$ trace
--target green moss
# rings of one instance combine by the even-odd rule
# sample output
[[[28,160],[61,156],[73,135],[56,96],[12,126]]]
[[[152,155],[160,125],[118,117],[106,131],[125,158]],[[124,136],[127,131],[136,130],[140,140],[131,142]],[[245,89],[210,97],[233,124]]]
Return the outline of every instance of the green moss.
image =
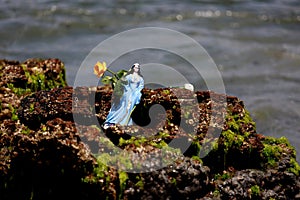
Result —
[[[285,144],[287,146],[291,146],[287,138],[283,136],[283,137],[278,138],[267,136],[263,141],[264,144],[272,144],[276,145],[281,144]]]
[[[290,166],[292,166],[287,170],[292,173],[293,173],[297,176],[299,176],[300,174],[300,167],[298,163],[295,158],[291,158],[290,162]]]
[[[192,155],[190,156],[198,156],[200,153],[201,148],[200,141],[197,140],[193,140],[193,141],[190,146],[189,149],[190,152],[192,152]]]
[[[109,158],[111,156],[107,155],[103,155],[102,157],[97,159],[98,166],[97,164],[97,166],[93,168],[93,173],[86,177],[82,178],[82,182],[91,185],[95,184],[96,185],[100,184],[99,187],[103,187],[107,189],[110,187],[111,180],[111,176],[109,174],[109,168],[106,164],[105,157]]]
[[[230,173],[226,172],[221,176],[222,181],[223,180],[226,180],[232,177],[232,175]]]
[[[223,142],[225,153],[230,149],[234,148],[238,148],[242,146],[244,141],[245,141],[245,138],[249,137],[250,133],[243,130],[240,128],[244,125],[251,125],[255,128],[255,124],[252,119],[248,111],[246,109],[243,114],[244,115],[232,115],[232,113],[229,108],[228,113],[226,117],[226,124],[228,128],[227,130],[223,130],[221,135],[222,135],[224,139]]]
[[[31,131],[28,127],[24,127],[26,128],[22,129],[21,133],[24,134],[28,135]]]
[[[260,187],[257,185],[255,185],[250,188],[251,194],[251,196],[257,197],[260,196],[261,190],[260,192]]]
[[[177,185],[177,181],[175,177],[170,177],[171,181],[170,179],[171,184],[175,185],[176,186]]]
[[[9,108],[11,111],[11,120],[16,121],[19,119],[17,113],[17,108],[15,108],[10,104],[9,103]]]
[[[119,199],[122,199],[122,195],[124,192],[126,187],[126,183],[128,179],[128,175],[127,173],[123,171],[119,171],[119,176],[120,186],[120,190]]]
[[[135,185],[141,189],[144,189],[144,183],[143,179],[139,176],[136,176],[136,179],[137,181]]]
[[[220,191],[217,189],[216,188],[213,192],[213,197],[218,198],[220,195]]]
[[[100,155],[102,156],[97,157],[97,160],[98,166],[94,168],[97,175],[97,177],[102,178],[103,178],[105,174],[104,173],[106,170],[107,172],[108,166],[107,161],[109,160],[111,156],[107,153],[103,153],[103,154]]]
[[[226,117],[226,123],[230,130],[237,134],[239,134],[247,137],[251,134],[248,132],[242,132],[241,128],[240,128],[241,126],[246,124],[248,125],[252,125],[255,131],[256,124],[255,126],[255,123],[250,115],[250,114],[246,109],[244,112],[242,116],[238,115],[232,115],[232,113],[229,109],[228,111],[228,115]]]
[[[43,132],[47,131],[47,126],[43,125],[42,125],[41,129]]]
[[[141,145],[146,143],[147,141],[148,140],[144,137],[135,138],[137,137],[131,137],[130,139],[126,140],[122,138],[119,139],[119,146],[123,147],[130,144],[134,144],[136,147],[140,147]]]
[[[168,146],[167,143],[165,143],[162,139],[161,141],[155,142],[154,141],[153,146],[157,148],[166,150],[166,151],[170,150],[171,151],[177,151],[175,149]]]
[[[119,140],[119,147],[121,148],[116,148],[110,140],[102,138],[99,144],[104,147],[108,153],[102,153],[98,155],[97,159],[107,166],[115,166],[119,169],[127,169],[129,170],[134,168],[137,169],[142,169],[142,163],[137,163],[133,161],[131,155],[130,157],[130,152],[126,151],[120,151],[120,149],[129,148],[136,148],[147,149],[147,146],[152,146],[155,148],[159,149],[163,159],[161,161],[164,166],[168,165],[170,161],[166,158],[171,154],[175,156],[177,155],[181,155],[180,149],[173,148],[168,146],[163,140],[156,140],[152,138],[148,138],[142,137],[138,138],[136,137],[132,137],[128,140],[121,138]]]
[[[32,92],[42,90],[49,90],[54,88],[63,87],[67,85],[66,83],[65,76],[65,70],[63,65],[62,67],[62,71],[59,75],[58,73],[58,77],[48,77],[42,72],[33,73],[28,70],[27,65],[23,64],[21,65],[24,71],[26,78],[27,78],[26,89],[30,89]]]
[[[104,146],[109,149],[113,149],[112,150],[116,147],[115,146],[112,142],[111,139],[110,141],[107,137],[100,137],[99,140],[99,144]]]
[[[162,92],[166,95],[170,95],[170,90],[168,89],[164,89]]]
[[[93,171],[93,175],[91,176],[86,177],[82,179],[83,182],[88,183],[96,183],[100,181],[98,180],[105,180],[105,182],[107,185],[108,186],[110,181],[110,177],[106,175],[105,171],[106,172],[108,171],[108,167],[106,163],[106,159],[110,158],[110,155],[106,154],[102,154],[102,156],[97,158],[97,167],[94,167]]]
[[[97,158],[98,162],[102,164],[102,165],[109,166],[116,166],[121,169],[132,169],[132,163],[129,156],[127,156],[121,153],[117,153],[114,152],[110,153],[104,153],[100,154]]]
[[[33,103],[30,104],[29,112],[32,113],[35,109],[35,104]]]
[[[192,156],[192,159],[201,163],[202,165],[203,163],[202,159],[198,156]]]
[[[294,147],[292,147],[286,137],[275,138],[273,137],[265,137],[265,138],[262,142],[264,146],[264,147],[261,154],[262,158],[266,161],[267,166],[271,167],[275,167],[277,162],[282,158],[283,153],[289,154],[291,157],[291,168],[288,170],[296,174],[299,173],[299,166],[296,162],[292,161],[295,160],[296,154]]]
[[[218,180],[223,180],[224,181],[228,179],[232,178],[232,174],[226,171],[224,171],[223,174],[218,173],[214,175],[214,179],[216,180],[220,179]]]
[[[242,146],[244,139],[245,138],[241,135],[239,135],[230,130],[229,130],[221,132],[223,137],[224,137],[224,142],[225,152],[227,152],[234,146],[236,148],[238,148]]]
[[[33,72],[28,69],[26,64],[21,64],[21,66],[24,72],[27,82],[22,86],[16,86],[20,84],[18,83],[7,83],[6,87],[8,88],[15,94],[19,97],[35,92],[41,90],[49,90],[54,88],[63,87],[67,85],[66,83],[65,76],[65,70],[63,65],[62,68],[62,72],[55,77],[47,77],[43,72]]]
[[[183,113],[183,117],[186,119],[189,119],[191,114],[188,110],[187,112]]]
[[[157,137],[163,139],[165,139],[170,137],[170,134],[167,132],[162,131],[158,133]]]
[[[7,87],[12,90],[12,92],[18,96],[18,97],[28,94],[32,93],[32,90],[30,88],[26,88],[16,87],[11,83],[9,83],[8,82]]]
[[[250,123],[254,125],[255,127],[255,124],[248,110],[245,110],[244,114],[242,118],[239,116],[237,122],[240,123],[245,123],[249,124]]]
[[[227,120],[227,124],[230,130],[237,132],[239,131],[239,125],[233,118],[229,117]]]
[[[156,148],[162,149],[163,148],[167,148],[169,147],[165,141],[164,140],[164,139],[169,137],[170,135],[167,133],[161,132],[161,133],[153,137],[146,138],[144,137],[134,137],[134,136],[129,139],[120,138],[119,141],[119,145],[120,147],[124,147],[128,145],[133,145],[137,147],[141,147],[143,145],[150,145]],[[174,149],[170,147],[170,149],[168,150]]]
[[[276,145],[272,144],[264,144],[264,148],[262,152],[263,158],[265,158],[267,161],[267,165],[272,166],[270,167],[274,167],[279,160],[281,156],[282,148]]]

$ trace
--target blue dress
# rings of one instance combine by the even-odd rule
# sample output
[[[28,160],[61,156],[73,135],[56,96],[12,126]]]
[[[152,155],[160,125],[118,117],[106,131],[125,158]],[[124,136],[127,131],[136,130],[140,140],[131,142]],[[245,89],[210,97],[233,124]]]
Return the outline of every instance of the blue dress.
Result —
[[[130,74],[126,76],[125,77],[124,92],[118,104],[113,103],[110,110],[108,115],[104,124],[109,124],[132,125],[132,121],[131,116],[130,116],[135,106],[135,105],[139,103],[141,98],[141,90],[143,89],[144,85],[144,81],[142,77],[140,76],[135,76],[132,74]]]

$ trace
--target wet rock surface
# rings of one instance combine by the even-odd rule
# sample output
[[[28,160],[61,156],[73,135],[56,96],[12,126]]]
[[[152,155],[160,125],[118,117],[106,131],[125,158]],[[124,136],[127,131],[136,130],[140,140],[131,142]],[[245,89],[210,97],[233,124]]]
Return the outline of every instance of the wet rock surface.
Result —
[[[97,87],[82,87],[74,88],[66,86],[63,63],[57,59],[31,59],[22,63],[4,60],[0,61],[0,104],[0,121],[0,199],[172,199],[300,199],[300,181],[299,176],[300,168],[295,159],[295,150],[285,138],[272,138],[256,133],[255,125],[242,101],[236,97],[205,91],[192,92],[177,88],[143,89],[141,102],[131,114],[136,126],[114,126],[104,131],[100,125],[104,122],[113,101],[112,90],[109,86]]]
[[[187,199],[185,198],[193,199],[200,198],[206,195],[212,188],[212,186],[209,181],[209,168],[202,165],[199,161],[193,160],[187,158],[177,159],[177,162],[166,167],[149,173],[144,173],[140,175],[138,179],[136,179],[136,174],[129,174],[129,178],[127,182],[127,186],[124,192],[123,199]]]
[[[220,189],[221,196],[226,199],[289,199],[297,199],[297,195],[299,194],[299,178],[293,174],[288,172],[279,172],[275,170],[270,169],[265,171],[257,170],[251,170],[247,169],[245,170],[237,171],[232,178],[226,180],[217,187]]]

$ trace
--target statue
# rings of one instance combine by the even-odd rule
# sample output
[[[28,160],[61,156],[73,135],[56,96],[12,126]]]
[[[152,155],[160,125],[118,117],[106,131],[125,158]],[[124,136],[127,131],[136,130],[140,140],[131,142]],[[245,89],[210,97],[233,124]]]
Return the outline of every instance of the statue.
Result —
[[[136,63],[132,65],[130,70],[121,77],[115,85],[122,84],[122,95],[116,98],[119,98],[118,102],[113,100],[112,105],[106,120],[103,125],[103,129],[106,129],[116,124],[125,125],[133,125],[131,114],[135,108],[136,105],[140,103],[141,95],[141,91],[144,87],[144,80],[140,70],[140,64]],[[94,68],[95,75],[96,74],[95,70],[103,72],[101,76],[105,73],[101,70]],[[104,71],[107,71],[105,62]]]

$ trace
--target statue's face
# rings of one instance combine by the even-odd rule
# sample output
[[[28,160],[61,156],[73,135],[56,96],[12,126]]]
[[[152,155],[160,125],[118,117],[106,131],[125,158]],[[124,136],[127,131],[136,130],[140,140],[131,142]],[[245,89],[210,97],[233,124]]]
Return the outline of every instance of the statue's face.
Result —
[[[138,64],[135,64],[133,68],[134,72],[138,72],[140,68]]]

